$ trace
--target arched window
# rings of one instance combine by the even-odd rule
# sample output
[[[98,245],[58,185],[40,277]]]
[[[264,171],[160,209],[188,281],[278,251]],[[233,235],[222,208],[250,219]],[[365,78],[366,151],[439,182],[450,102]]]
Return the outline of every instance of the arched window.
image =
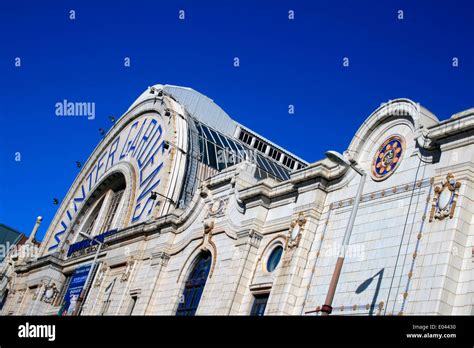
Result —
[[[210,270],[212,259],[211,252],[206,251],[201,253],[198,258],[186,282],[182,297],[176,313],[179,316],[192,316],[196,313],[202,294]]]
[[[88,218],[83,228],[84,232],[88,235],[92,235],[92,232],[96,226],[97,219],[101,210],[103,204],[104,198],[105,197],[102,197],[99,202],[98,202]]]
[[[128,192],[126,179],[123,173],[119,172],[114,172],[106,177],[93,191],[85,202],[84,202],[71,227],[70,233],[68,233],[64,244],[69,246],[67,253],[67,257],[76,256],[76,251],[83,250],[85,245],[83,241],[89,238],[83,235],[94,236],[99,236],[109,232],[117,231],[125,226],[124,216],[126,216],[131,203],[130,192]]]
[[[92,236],[101,234],[110,230],[117,226],[117,215],[124,193],[126,186],[125,177],[120,173],[114,173],[101,184],[94,192],[84,206],[76,223],[76,227],[79,231]]]

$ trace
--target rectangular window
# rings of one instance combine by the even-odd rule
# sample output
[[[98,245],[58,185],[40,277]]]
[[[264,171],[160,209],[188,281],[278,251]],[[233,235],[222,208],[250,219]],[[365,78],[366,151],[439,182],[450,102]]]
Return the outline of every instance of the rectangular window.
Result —
[[[101,311],[101,315],[105,315],[107,312],[110,305],[110,299],[108,299],[104,301],[102,307]]]
[[[295,160],[287,156],[285,156],[285,158],[283,160],[283,165],[284,165],[290,169],[293,169],[296,162],[295,161]]]
[[[241,130],[241,131],[239,135],[239,140],[240,140],[249,145],[253,142],[252,141],[253,137],[245,131]]]
[[[269,156],[274,159],[278,161],[280,160],[282,153],[277,150],[273,148],[270,148],[269,152]]]
[[[138,298],[137,296],[133,296],[131,297],[131,301],[130,303],[127,311],[127,315],[132,315]]]
[[[265,153],[267,146],[265,143],[258,139],[256,139],[253,145],[254,148],[261,152]]]
[[[219,169],[217,164],[216,149],[216,145],[209,141],[207,141],[208,157],[209,162],[209,166],[216,169]]]
[[[104,295],[105,300],[103,302],[102,307],[100,311],[100,315],[106,315],[108,311],[111,301],[111,297],[114,286],[117,278],[114,278],[112,282],[105,288]]]
[[[254,295],[254,303],[253,303],[250,315],[253,316],[263,316],[264,314],[267,303],[269,297],[269,293],[265,293],[265,294]]]

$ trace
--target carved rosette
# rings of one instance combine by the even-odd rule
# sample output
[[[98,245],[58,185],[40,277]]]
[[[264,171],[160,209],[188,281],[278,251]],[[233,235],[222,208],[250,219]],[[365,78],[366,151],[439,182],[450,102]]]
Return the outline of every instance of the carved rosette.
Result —
[[[290,224],[290,227],[287,234],[286,243],[286,247],[284,248],[288,248],[290,249],[298,247],[299,244],[301,239],[303,230],[307,220],[306,219],[303,214],[304,213],[299,213],[298,217]]]
[[[459,190],[461,183],[457,181],[452,173],[448,173],[445,179],[441,180],[441,185],[436,186],[434,189],[435,194],[434,195],[430,215],[429,221],[431,222],[435,219],[442,220],[446,217],[453,218],[457,200],[459,194]]]

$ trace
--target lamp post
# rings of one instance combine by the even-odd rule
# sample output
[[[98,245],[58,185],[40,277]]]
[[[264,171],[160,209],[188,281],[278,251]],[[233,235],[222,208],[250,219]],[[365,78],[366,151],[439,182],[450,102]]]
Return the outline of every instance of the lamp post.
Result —
[[[346,167],[350,167],[360,175],[361,177],[358,187],[354,203],[345,232],[340,252],[339,253],[334,272],[332,276],[325,302],[321,309],[323,315],[328,316],[332,311],[332,303],[338,283],[345,257],[345,256],[350,239],[355,219],[362,194],[366,178],[366,173],[362,169],[358,167],[356,162],[350,162],[339,153],[334,151],[326,151],[326,156],[332,160]]]
[[[80,235],[94,242],[94,241],[98,243],[99,245],[97,249],[92,263],[85,282],[83,286],[87,287],[96,263],[97,263],[98,256],[101,250],[103,243],[95,237],[91,237],[83,232],[79,232]],[[79,304],[78,308],[74,312],[75,315],[79,315],[81,313],[84,302],[84,297],[89,289],[84,288],[81,292],[81,293],[78,300]]]
[[[176,202],[170,198],[165,196],[164,195],[160,193],[155,191],[151,191],[150,196],[150,197],[152,200],[156,200],[157,196],[159,196],[167,200],[174,206],[176,206]]]

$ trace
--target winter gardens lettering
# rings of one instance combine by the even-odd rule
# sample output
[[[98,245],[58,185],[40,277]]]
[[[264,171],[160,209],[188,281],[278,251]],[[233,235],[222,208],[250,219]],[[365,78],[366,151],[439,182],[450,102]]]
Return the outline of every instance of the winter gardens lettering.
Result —
[[[135,121],[121,132],[112,142],[105,151],[101,153],[83,181],[77,189],[66,210],[62,215],[62,218],[54,234],[54,240],[48,249],[50,251],[54,250],[59,246],[62,236],[78,211],[80,206],[97,183],[117,164],[124,161],[129,162],[134,158],[138,169],[138,192],[131,220],[132,223],[142,220],[150,215],[155,201],[150,198],[150,192],[159,185],[160,181],[159,173],[163,166],[163,156],[165,151],[162,126],[156,117],[143,116]]]

